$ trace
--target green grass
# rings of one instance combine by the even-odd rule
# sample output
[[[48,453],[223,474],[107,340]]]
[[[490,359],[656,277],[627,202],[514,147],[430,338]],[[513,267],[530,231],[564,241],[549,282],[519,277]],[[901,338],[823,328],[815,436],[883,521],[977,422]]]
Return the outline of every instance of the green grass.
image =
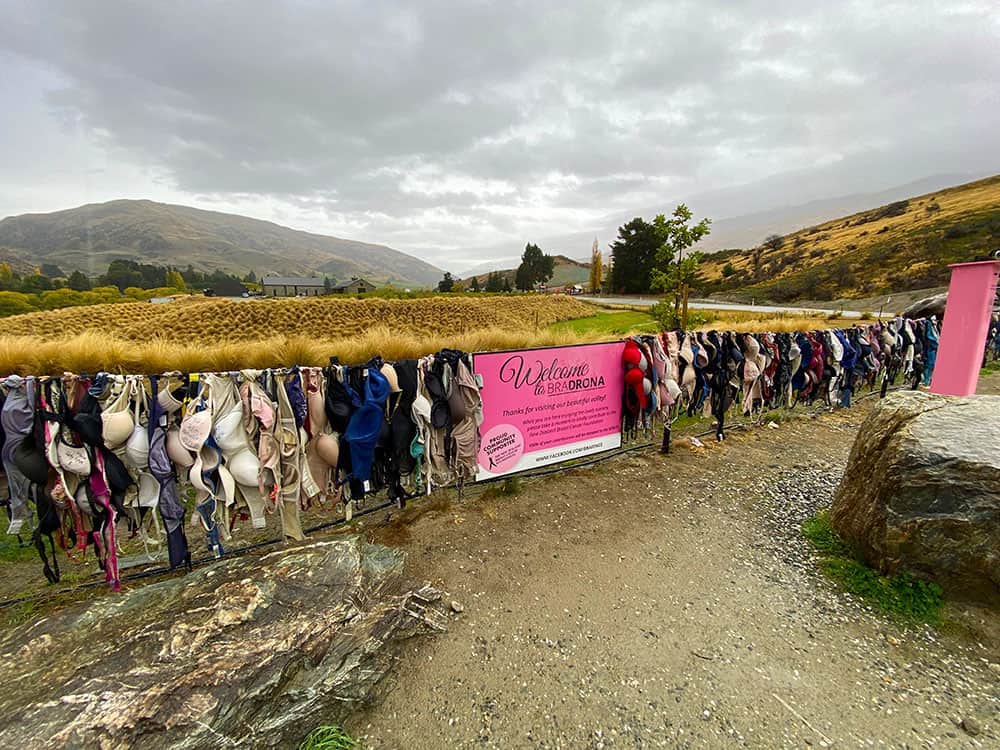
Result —
[[[319,726],[312,731],[300,745],[298,750],[349,750],[360,747],[359,743],[338,726],[334,725]]]
[[[40,615],[40,610],[35,601],[30,599],[6,607],[0,614],[0,629],[17,626],[27,622],[37,620]]]
[[[614,336],[621,336],[634,331],[654,333],[659,331],[659,325],[649,313],[640,311],[630,310],[601,312],[591,316],[555,323],[548,328],[555,332],[569,332],[583,336],[609,335]]]
[[[940,624],[943,604],[942,591],[936,584],[918,579],[907,573],[885,576],[869,566],[833,529],[827,511],[822,511],[802,524],[802,534],[822,556],[820,563],[821,570],[844,590],[858,597],[881,612],[908,623]]]
[[[1000,372],[1000,360],[992,360],[987,362],[985,366],[981,369],[981,374],[988,374],[996,372]]]
[[[39,556],[36,549],[30,542],[32,532],[30,528],[22,529],[21,537],[24,546],[19,546],[17,536],[8,535],[4,534],[0,536],[0,561],[5,562],[24,562],[28,561],[39,560]],[[47,553],[49,551],[48,546],[46,546]]]
[[[696,425],[701,425],[705,420],[700,411],[696,414],[690,415],[685,411],[680,411],[671,423],[671,428],[672,432],[679,432]]]

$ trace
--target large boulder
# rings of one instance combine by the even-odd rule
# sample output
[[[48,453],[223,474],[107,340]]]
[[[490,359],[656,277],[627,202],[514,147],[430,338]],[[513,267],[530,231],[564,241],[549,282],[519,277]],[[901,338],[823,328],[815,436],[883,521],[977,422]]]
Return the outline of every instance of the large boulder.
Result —
[[[150,748],[294,747],[318,724],[335,722],[365,701],[392,664],[397,643],[414,634],[442,629],[445,619],[438,592],[428,587],[413,592],[402,583],[403,553],[348,537],[252,558],[228,559],[190,574],[82,604],[0,634],[0,743],[9,748]]]
[[[904,571],[939,583],[949,594],[995,602],[1000,601],[1000,396],[949,397],[911,391],[891,394],[864,421],[852,448],[844,478],[836,493],[830,517],[834,527],[873,565],[887,573]]]
[[[912,304],[903,311],[902,316],[906,318],[915,319],[928,318],[935,315],[940,321],[943,317],[947,301],[947,292],[943,292],[917,301]]]

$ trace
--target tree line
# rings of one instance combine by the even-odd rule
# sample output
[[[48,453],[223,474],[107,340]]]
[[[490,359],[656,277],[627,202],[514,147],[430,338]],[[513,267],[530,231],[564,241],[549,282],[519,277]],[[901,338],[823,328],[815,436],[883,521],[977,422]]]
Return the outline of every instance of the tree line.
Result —
[[[480,292],[512,292],[515,288],[520,291],[530,291],[547,282],[553,276],[555,260],[554,256],[545,254],[538,245],[528,242],[522,255],[520,263],[514,274],[514,287],[506,275],[498,271],[492,271],[488,274],[485,285],[481,285],[477,276],[473,276],[464,287],[447,271],[437,286],[437,291],[444,293],[461,291]]]
[[[699,252],[684,252],[709,233],[710,219],[706,218],[694,223],[693,215],[686,205],[680,203],[670,215],[659,214],[649,222],[638,216],[618,229],[618,238],[611,244],[611,263],[606,267],[596,238],[592,247],[589,280],[590,291],[623,294],[664,293],[664,299],[654,310],[654,314],[667,326],[687,325],[688,301],[692,290],[699,281],[698,267],[703,255]],[[521,291],[530,291],[546,283],[553,276],[555,257],[544,253],[537,244],[527,243],[514,277],[515,287]],[[509,285],[508,279],[498,272],[490,272],[484,291],[507,291],[500,287],[501,280]],[[436,289],[440,292],[462,291],[451,273],[446,273]],[[481,291],[478,278],[473,276],[467,291]]]
[[[43,263],[28,274],[18,274],[7,261],[0,262],[0,291],[8,291],[34,294],[66,288],[78,292],[90,291],[100,287],[115,287],[123,293],[130,288],[146,290],[161,289],[171,289],[179,291],[196,290],[224,281],[256,283],[256,276],[252,271],[242,279],[219,270],[208,273],[197,271],[190,265],[184,270],[121,259],[117,259],[110,262],[105,272],[95,277],[89,277],[77,269],[67,275],[57,264]]]
[[[18,274],[7,261],[0,262],[0,317],[17,314],[68,307],[146,300],[178,294],[193,290],[200,291],[206,287],[228,280],[254,283],[255,277],[252,271],[240,281],[236,276],[219,271],[202,273],[189,266],[182,270],[124,260],[111,261],[105,273],[93,278],[89,277],[78,270],[66,275],[57,265],[46,263],[35,268],[32,273]]]

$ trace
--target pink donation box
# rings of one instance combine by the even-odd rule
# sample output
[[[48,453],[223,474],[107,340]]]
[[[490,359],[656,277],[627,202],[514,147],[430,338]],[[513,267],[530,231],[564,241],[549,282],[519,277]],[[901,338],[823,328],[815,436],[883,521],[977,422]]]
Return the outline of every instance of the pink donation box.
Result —
[[[1000,268],[1000,261],[983,261],[953,265],[939,347],[930,389],[935,394],[966,396],[975,394]]]

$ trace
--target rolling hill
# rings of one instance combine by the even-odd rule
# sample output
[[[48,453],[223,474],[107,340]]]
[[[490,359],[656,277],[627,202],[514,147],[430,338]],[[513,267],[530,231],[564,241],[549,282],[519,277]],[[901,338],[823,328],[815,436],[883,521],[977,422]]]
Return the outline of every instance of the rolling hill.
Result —
[[[272,272],[281,275],[327,275],[338,280],[358,275],[377,283],[432,285],[442,277],[441,269],[388,247],[290,229],[273,223],[241,216],[143,200],[118,200],[44,214],[26,214],[0,220],[0,260],[7,260],[16,269],[27,269],[46,262],[56,264],[67,274],[76,269],[93,276],[104,271],[111,260],[122,259],[181,268],[190,265],[201,271],[221,270],[242,275],[252,270],[259,276]]]
[[[939,286],[949,282],[948,264],[979,259],[1000,247],[1000,174],[981,180],[890,203],[802,229],[784,236],[779,247],[719,251],[706,257],[701,266],[705,281],[699,292],[782,302],[800,299],[819,300],[853,298]]]

